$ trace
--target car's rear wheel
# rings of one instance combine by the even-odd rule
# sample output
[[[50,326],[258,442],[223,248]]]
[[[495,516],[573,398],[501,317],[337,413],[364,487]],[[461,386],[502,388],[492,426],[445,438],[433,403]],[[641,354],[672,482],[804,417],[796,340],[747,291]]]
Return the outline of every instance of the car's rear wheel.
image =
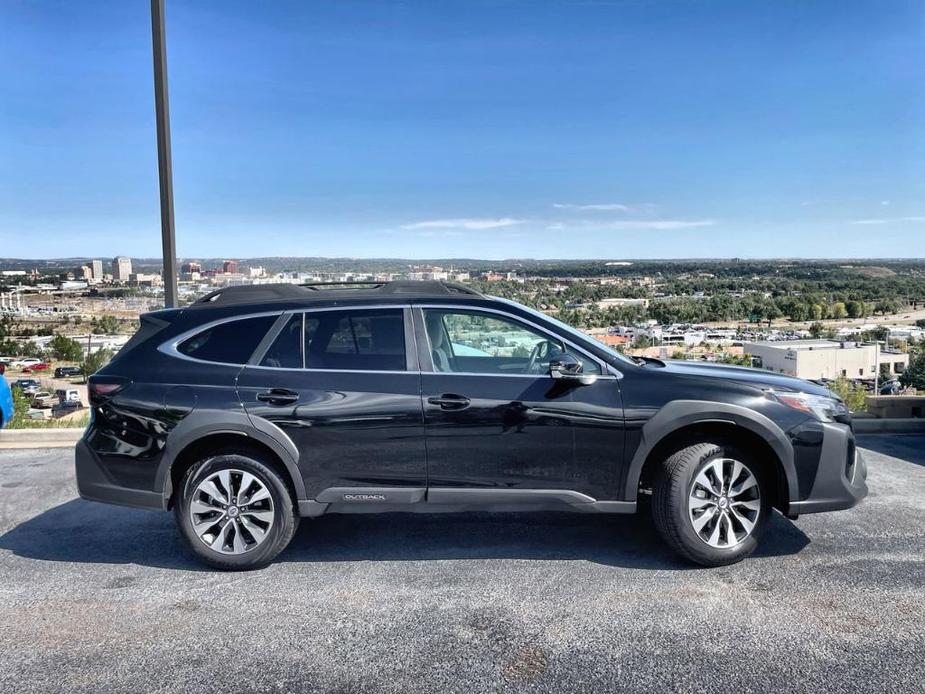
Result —
[[[199,461],[191,467],[184,477],[174,511],[181,533],[196,556],[211,566],[227,570],[243,570],[259,568],[268,564],[288,545],[299,522],[292,499],[284,481],[274,469],[254,456],[229,453],[216,455]]]
[[[698,443],[679,450],[664,461],[655,480],[652,508],[656,527],[663,539],[682,556],[705,566],[718,566],[734,563],[751,554],[756,548],[770,513],[770,490],[762,466],[748,455],[732,446]]]

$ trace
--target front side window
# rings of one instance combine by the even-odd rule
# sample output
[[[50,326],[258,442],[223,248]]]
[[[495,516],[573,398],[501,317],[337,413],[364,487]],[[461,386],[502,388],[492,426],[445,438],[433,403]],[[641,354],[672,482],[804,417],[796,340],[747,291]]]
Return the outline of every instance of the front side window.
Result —
[[[180,343],[176,349],[182,354],[200,360],[238,365],[246,364],[259,343],[276,320],[277,315],[265,315],[226,321],[213,326]]]
[[[406,369],[403,311],[399,309],[371,309],[367,310],[345,310],[298,313],[292,316],[262,358],[261,365],[277,368],[299,368],[343,370],[400,371]]]
[[[463,311],[440,309],[424,309],[424,320],[435,370],[442,372],[512,374],[543,374],[548,373],[550,358],[567,350],[561,341],[543,332],[509,318],[473,311]],[[579,354],[574,354],[582,360],[584,373],[600,373],[599,365]]]

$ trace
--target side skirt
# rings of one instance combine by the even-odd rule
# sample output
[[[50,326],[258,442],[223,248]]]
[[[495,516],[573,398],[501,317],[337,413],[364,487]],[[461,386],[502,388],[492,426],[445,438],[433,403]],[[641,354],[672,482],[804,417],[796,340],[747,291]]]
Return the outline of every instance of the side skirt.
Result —
[[[369,487],[360,488],[342,487],[323,490],[316,499],[299,502],[299,514],[305,517],[314,517],[329,513],[381,513],[385,512],[442,513],[481,511],[503,512],[558,511],[631,514],[636,512],[636,501],[597,500],[587,495],[570,490],[538,489],[431,488]]]

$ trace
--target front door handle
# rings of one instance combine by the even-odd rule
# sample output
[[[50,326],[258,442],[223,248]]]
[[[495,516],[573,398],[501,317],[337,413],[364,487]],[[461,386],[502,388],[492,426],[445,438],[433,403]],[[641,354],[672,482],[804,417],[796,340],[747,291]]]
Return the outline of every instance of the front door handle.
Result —
[[[429,397],[427,400],[429,404],[436,405],[445,410],[461,410],[467,408],[470,404],[470,398],[461,395],[450,393],[446,393],[439,396]]]
[[[279,388],[273,388],[269,390],[258,394],[255,398],[259,401],[278,406],[293,404],[299,400],[299,394],[290,390]]]

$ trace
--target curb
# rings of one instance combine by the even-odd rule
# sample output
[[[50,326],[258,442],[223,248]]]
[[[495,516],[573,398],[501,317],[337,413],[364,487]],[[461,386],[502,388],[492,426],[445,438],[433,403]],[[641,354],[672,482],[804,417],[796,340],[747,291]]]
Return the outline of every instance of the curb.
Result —
[[[13,429],[0,431],[0,449],[33,448],[54,448],[73,447],[82,436],[85,430],[84,428],[54,428],[38,429]]]
[[[925,419],[903,418],[858,418],[853,420],[854,431],[858,434],[925,434]]]

